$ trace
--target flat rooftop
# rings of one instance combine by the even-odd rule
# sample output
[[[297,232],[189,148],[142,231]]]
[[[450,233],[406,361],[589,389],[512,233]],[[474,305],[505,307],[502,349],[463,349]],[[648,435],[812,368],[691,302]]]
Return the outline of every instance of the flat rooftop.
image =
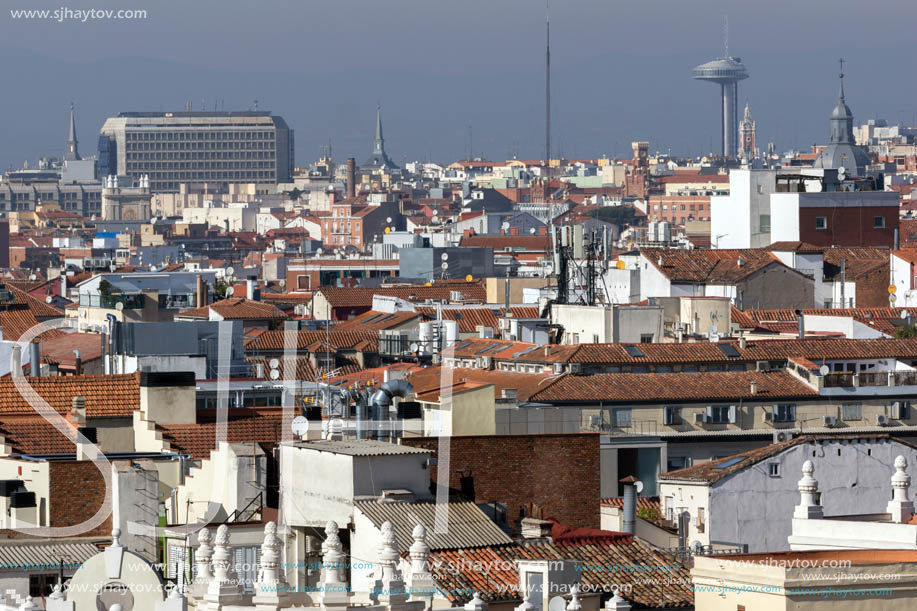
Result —
[[[800,565],[800,563],[806,562],[805,566],[812,567],[814,563],[822,561],[849,561],[852,566],[900,563],[917,563],[917,550],[888,550],[879,549],[875,550],[826,550],[747,554],[731,554],[715,555],[710,557],[735,561],[743,561],[764,566],[785,566],[789,569]]]
[[[334,453],[352,456],[418,455],[431,453],[428,450],[373,440],[323,440],[320,441],[294,442],[286,445],[307,449]]]

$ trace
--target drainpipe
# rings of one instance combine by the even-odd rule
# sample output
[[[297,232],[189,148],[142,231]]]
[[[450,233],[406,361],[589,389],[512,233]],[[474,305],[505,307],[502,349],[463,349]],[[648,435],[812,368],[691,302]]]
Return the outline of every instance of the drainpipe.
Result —
[[[636,486],[637,480],[633,476],[629,476],[620,480],[623,486],[622,532],[633,534],[635,533],[636,510]]]

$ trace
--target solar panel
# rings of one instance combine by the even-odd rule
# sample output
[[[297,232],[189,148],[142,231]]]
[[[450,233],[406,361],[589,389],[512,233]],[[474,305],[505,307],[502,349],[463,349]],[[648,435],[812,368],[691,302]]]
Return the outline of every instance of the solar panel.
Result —
[[[377,313],[362,322],[367,323],[368,323],[373,321],[385,315],[385,313]]]
[[[646,358],[646,355],[636,346],[628,345],[623,347],[629,356],[636,358]]]
[[[746,459],[745,457],[736,457],[727,460],[713,468],[719,470],[723,470],[740,463]]]
[[[467,347],[473,343],[470,339],[461,343],[455,346],[454,349],[459,350],[457,349],[462,349]]]
[[[535,345],[528,348],[520,352],[519,352],[512,354],[513,358],[517,358],[534,350],[540,347],[539,345]]]
[[[499,344],[491,344],[481,349],[474,353],[477,354],[482,354],[495,347],[501,345]]]
[[[727,343],[716,343],[717,346],[723,354],[729,358],[740,358],[740,353],[736,349],[734,345]]]

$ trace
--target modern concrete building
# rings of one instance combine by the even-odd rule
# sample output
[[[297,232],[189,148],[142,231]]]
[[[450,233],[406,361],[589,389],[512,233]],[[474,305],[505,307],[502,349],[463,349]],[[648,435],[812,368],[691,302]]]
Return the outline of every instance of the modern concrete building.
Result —
[[[735,157],[738,126],[737,90],[739,81],[748,78],[748,72],[741,59],[728,56],[728,46],[724,56],[696,67],[691,74],[693,79],[711,81],[721,86],[722,157]]]
[[[262,111],[220,112],[126,112],[106,120],[102,128],[99,143],[99,175],[149,176],[152,192],[177,191],[180,183],[204,182],[221,184],[242,183],[274,184],[291,181],[294,162],[293,132],[281,117]]]

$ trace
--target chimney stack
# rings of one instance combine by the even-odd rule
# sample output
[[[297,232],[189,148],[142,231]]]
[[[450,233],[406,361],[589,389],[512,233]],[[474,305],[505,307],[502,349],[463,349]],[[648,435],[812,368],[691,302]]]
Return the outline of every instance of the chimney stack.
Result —
[[[30,372],[30,376],[36,377],[40,377],[41,373],[40,358],[40,345],[34,341],[29,344]]]
[[[75,375],[82,375],[82,365],[81,354],[78,349],[73,349],[73,353],[75,357]]]
[[[740,349],[745,350],[747,347],[747,339],[745,336],[743,331],[739,331],[738,341]]]
[[[804,316],[802,310],[798,309],[795,312],[797,316],[798,328],[798,339],[802,340],[805,336],[805,329]]]
[[[348,157],[346,163],[346,181],[347,197],[351,198],[355,197],[355,159],[352,157]]]
[[[202,277],[199,273],[196,277],[195,298],[195,307],[199,308],[204,306],[202,298],[203,292],[203,284],[204,282]]]
[[[750,394],[755,395],[757,395],[758,391],[758,386],[757,381],[754,380],[750,382]]]
[[[21,352],[21,346],[18,344],[13,344],[12,349],[12,375],[21,375],[22,371]]]

